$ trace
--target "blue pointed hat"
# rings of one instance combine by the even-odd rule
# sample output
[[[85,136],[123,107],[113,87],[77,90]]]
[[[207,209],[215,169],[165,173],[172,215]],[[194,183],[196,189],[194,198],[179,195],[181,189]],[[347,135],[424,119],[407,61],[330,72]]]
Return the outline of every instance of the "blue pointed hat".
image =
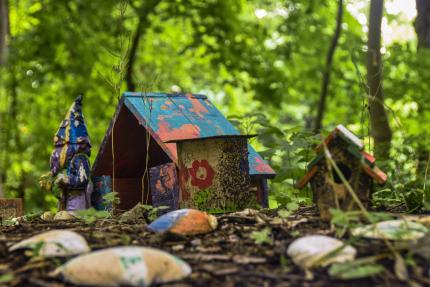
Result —
[[[69,144],[86,145],[90,147],[91,146],[87,130],[82,112],[82,95],[79,95],[74,102],[67,113],[65,118],[62,122],[54,138],[54,145],[58,147]]]

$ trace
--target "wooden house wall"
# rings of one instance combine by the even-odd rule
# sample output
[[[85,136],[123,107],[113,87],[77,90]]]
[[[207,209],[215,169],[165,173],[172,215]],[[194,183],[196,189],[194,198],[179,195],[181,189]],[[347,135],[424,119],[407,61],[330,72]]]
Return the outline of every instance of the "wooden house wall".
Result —
[[[251,194],[247,145],[247,138],[216,138],[214,139],[203,139],[191,141],[178,142],[179,170],[179,178],[181,186],[180,203],[182,207],[190,207],[213,212],[233,211],[239,209],[249,206],[253,199],[255,203],[255,194]]]

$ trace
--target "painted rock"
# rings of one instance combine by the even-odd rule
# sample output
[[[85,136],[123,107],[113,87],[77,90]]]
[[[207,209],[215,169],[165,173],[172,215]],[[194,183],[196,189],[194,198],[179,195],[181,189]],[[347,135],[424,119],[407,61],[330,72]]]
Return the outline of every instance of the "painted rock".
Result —
[[[409,221],[399,219],[401,220],[390,220],[355,228],[351,232],[352,235],[374,239],[403,240],[417,240],[424,236],[428,233],[429,229],[422,224],[417,222]]]
[[[299,238],[290,244],[287,250],[287,254],[291,257],[294,263],[304,269],[320,266],[327,266],[333,263],[340,263],[354,260],[357,252],[354,247],[347,245],[342,249],[340,249],[344,244],[342,241],[331,237],[319,235],[311,235]],[[339,251],[331,256],[326,256],[330,253],[339,249]]]
[[[47,211],[43,213],[40,217],[42,220],[47,221],[52,221],[54,218],[54,214],[52,212],[48,211]]]
[[[85,239],[80,235],[75,232],[67,230],[53,230],[51,231],[45,232],[34,236],[24,240],[10,247],[9,251],[14,251],[20,249],[38,249],[38,255],[46,257],[62,257],[80,254],[85,253],[91,251]]]
[[[88,254],[82,255],[70,260],[54,272],[54,275],[61,275],[68,281],[76,285],[119,286],[148,286],[154,283],[164,283],[179,280],[188,276],[191,272],[191,268],[187,263],[176,257],[163,251],[151,248],[141,247],[115,247],[96,251]]]
[[[65,220],[70,220],[75,219],[75,218],[74,214],[68,211],[60,211],[56,213],[53,219],[56,221]]]
[[[218,224],[216,217],[201,211],[193,209],[180,209],[165,214],[161,216],[151,223],[148,227],[151,231],[158,232],[169,232],[177,234],[186,235],[201,234],[210,232],[216,229]]]

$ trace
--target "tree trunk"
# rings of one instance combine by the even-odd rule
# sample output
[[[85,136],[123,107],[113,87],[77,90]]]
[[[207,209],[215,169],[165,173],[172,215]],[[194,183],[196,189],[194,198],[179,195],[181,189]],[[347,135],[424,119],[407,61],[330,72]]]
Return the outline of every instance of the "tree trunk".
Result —
[[[135,64],[137,56],[138,47],[141,39],[146,33],[147,29],[149,26],[149,15],[154,11],[161,0],[152,0],[143,2],[139,8],[132,6],[138,15],[139,21],[132,39],[130,50],[128,54],[128,63],[126,68],[125,77],[126,82],[128,91],[136,91],[136,85],[135,81],[133,77],[133,68]]]
[[[9,33],[9,17],[8,0],[0,0],[0,68],[6,64],[8,39]],[[0,198],[3,198],[5,196],[4,189],[4,183],[6,180],[6,166],[7,166],[5,157],[7,157],[7,153],[6,146],[8,138],[6,132],[1,132],[8,129],[5,123],[6,119],[6,116],[0,113],[0,170]],[[0,75],[0,81],[4,81],[4,75]]]
[[[8,88],[8,96],[10,100],[8,119],[7,128],[10,132],[7,139],[6,152],[8,153],[10,152],[18,155],[18,160],[21,165],[24,160],[23,154],[25,150],[25,146],[23,144],[20,130],[18,129],[19,123],[18,118],[19,120],[20,104],[18,94],[19,83],[17,77],[17,70],[14,63],[11,61],[8,65],[8,70],[10,77]],[[19,180],[19,184],[14,190],[18,198],[25,198],[25,191],[27,175],[20,164],[21,170]],[[5,161],[8,165],[11,160],[9,158]]]
[[[9,17],[8,4],[8,0],[0,0],[0,66],[1,66],[5,65],[6,61],[7,53],[7,41],[9,33]]]
[[[418,49],[423,48],[430,48],[430,1],[426,0],[416,0],[417,17],[414,24],[416,33],[418,38]]]
[[[322,85],[321,89],[320,100],[318,106],[318,110],[316,120],[315,118],[314,130],[316,133],[319,132],[322,127],[322,122],[325,110],[326,102],[330,81],[331,72],[333,59],[334,54],[337,47],[339,38],[341,33],[341,27],[343,16],[343,0],[338,0],[338,5],[335,31],[332,39],[331,44],[326,56],[326,64],[323,73]]]
[[[382,79],[382,66],[380,49],[381,47],[381,25],[383,14],[383,0],[371,0],[370,5],[369,27],[368,38],[367,67],[367,78],[369,101],[369,107],[371,131],[371,135],[373,136],[375,148],[375,156],[384,161],[389,158],[389,152],[391,144],[392,133],[389,124],[388,118],[384,106],[384,101]]]
[[[428,57],[430,49],[430,1],[426,0],[416,0],[417,16],[415,20],[414,25],[418,40],[417,47],[417,57],[418,63],[417,67],[416,67],[418,71],[427,71],[429,67],[421,66],[426,64],[426,60],[421,61],[420,59],[424,57]],[[426,172],[427,166],[427,161],[429,160],[430,156],[429,148],[427,144],[427,139],[424,139],[418,146],[416,151],[417,155],[417,175],[424,177]],[[419,105],[418,114],[420,117],[424,115],[426,111],[425,107]]]

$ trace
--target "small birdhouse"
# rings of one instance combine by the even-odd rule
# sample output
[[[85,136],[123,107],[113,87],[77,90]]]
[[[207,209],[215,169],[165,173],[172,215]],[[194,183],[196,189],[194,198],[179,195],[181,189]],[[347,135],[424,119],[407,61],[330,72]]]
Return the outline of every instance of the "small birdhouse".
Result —
[[[252,193],[250,188],[251,182],[249,173],[248,152],[248,140],[249,136],[237,135],[226,135],[212,137],[180,140],[176,141],[178,153],[179,180],[181,189],[180,198],[181,208],[194,208],[211,212],[223,212],[234,211],[248,207],[254,202],[256,202],[255,193]]]
[[[334,162],[342,174],[344,178],[349,184],[365,207],[368,206],[373,188],[373,180],[380,184],[386,183],[387,175],[378,168],[375,164],[375,158],[363,150],[364,146],[360,139],[342,125],[338,125],[333,131],[316,149],[317,155],[310,163],[307,168],[308,172],[297,184],[298,189],[304,188],[309,181],[313,192],[314,201],[317,205],[319,209],[321,218],[328,221],[331,217],[329,209],[339,207],[343,210],[347,211],[357,209],[357,205],[348,190],[344,180],[339,176],[334,167],[325,157],[325,146],[326,146]]]
[[[9,199],[2,198],[1,200],[0,198],[0,220],[8,219],[16,217],[23,216],[23,201],[21,198],[17,198]]]

